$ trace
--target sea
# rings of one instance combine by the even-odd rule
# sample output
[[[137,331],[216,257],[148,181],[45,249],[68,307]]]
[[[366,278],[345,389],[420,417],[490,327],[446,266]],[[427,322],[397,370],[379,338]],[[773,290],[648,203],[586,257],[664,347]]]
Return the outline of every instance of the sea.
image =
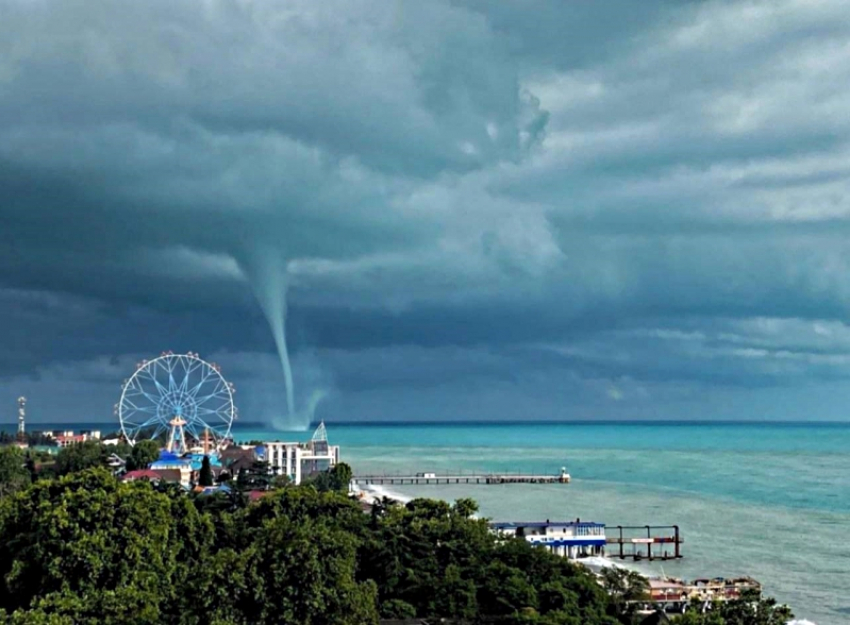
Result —
[[[750,575],[763,583],[766,593],[791,606],[798,621],[826,625],[850,624],[850,423],[657,422],[591,422],[457,423],[327,424],[328,441],[341,446],[341,457],[358,473],[479,472],[512,472],[558,474],[564,466],[573,478],[569,485],[443,485],[391,487],[386,494],[399,497],[472,498],[479,502],[479,515],[497,521],[582,520],[602,522],[608,525],[679,525],[684,541],[681,560],[636,563],[641,572],[686,578]],[[240,423],[234,430],[235,440],[308,440],[311,432],[277,431],[261,424]],[[38,426],[56,430],[61,426]]]

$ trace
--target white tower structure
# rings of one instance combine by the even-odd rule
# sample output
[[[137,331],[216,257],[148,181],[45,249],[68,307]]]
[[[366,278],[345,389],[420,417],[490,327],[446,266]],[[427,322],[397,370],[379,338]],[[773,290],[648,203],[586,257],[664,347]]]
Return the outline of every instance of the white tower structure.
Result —
[[[166,449],[171,452],[180,454],[185,453],[186,449],[184,426],[188,423],[178,415],[173,418],[169,423],[171,428]]]
[[[312,442],[327,442],[327,431],[325,425],[322,420],[319,425],[316,429],[312,437]]]
[[[18,405],[18,430],[17,432],[19,440],[23,442],[25,438],[25,407],[27,402],[26,397],[22,396],[17,399]]]

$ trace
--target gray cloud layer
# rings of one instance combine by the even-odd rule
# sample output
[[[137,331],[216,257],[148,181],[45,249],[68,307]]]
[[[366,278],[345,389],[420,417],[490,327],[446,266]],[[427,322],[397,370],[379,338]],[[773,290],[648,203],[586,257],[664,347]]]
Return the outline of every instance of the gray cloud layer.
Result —
[[[49,418],[108,417],[124,365],[168,347],[212,353],[246,391],[239,394],[246,419],[272,416],[282,396],[270,338],[242,268],[254,248],[271,245],[289,261],[292,286],[290,329],[300,387],[331,386],[336,390],[322,411],[334,418],[585,418],[677,417],[842,418],[848,368],[850,103],[850,9],[839,0],[605,3],[377,2],[65,2],[0,0],[0,377],[0,401],[9,406],[20,391],[36,394]]]

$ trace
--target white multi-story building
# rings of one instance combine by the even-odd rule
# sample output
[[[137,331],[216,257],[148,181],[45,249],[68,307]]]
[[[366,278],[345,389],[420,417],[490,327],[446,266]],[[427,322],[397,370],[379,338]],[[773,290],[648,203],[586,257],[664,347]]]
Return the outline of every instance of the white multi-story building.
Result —
[[[309,442],[265,442],[263,452],[264,458],[279,475],[286,475],[296,485],[300,484],[303,476],[329,469],[339,463],[340,447],[328,445],[326,429],[322,421]]]
[[[77,434],[71,429],[66,431],[59,431],[47,432],[46,435],[54,440],[59,447],[66,447],[76,443],[80,443],[92,440],[100,440],[101,436],[101,432],[97,430],[84,430]]]

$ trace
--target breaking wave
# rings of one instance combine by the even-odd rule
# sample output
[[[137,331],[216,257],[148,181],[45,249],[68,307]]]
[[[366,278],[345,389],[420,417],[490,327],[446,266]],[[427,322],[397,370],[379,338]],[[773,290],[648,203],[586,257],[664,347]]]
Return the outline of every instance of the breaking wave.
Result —
[[[364,484],[359,486],[359,490],[367,497],[373,500],[379,500],[385,497],[399,502],[405,504],[412,500],[412,498],[386,488],[381,485],[369,484]]]

